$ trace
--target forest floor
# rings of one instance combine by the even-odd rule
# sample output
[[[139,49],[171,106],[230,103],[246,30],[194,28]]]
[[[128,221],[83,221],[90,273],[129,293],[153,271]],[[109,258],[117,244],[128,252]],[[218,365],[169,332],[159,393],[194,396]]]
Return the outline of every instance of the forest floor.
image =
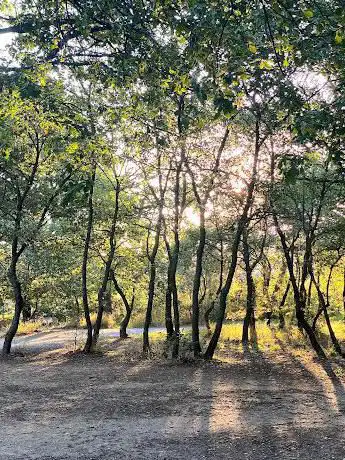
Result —
[[[289,352],[285,347],[272,351],[242,351],[224,347],[219,356],[222,360],[211,363],[197,362],[175,363],[159,358],[148,360],[139,359],[133,352],[139,344],[140,338],[123,341],[112,338],[107,342],[103,352],[88,356],[72,352],[73,342],[69,343],[67,348],[32,350],[23,354],[16,352],[8,359],[0,359],[0,459],[30,460],[67,459],[83,460],[146,459],[248,459],[255,460],[294,459],[343,460],[345,456],[345,366],[338,360],[318,361],[311,352]]]

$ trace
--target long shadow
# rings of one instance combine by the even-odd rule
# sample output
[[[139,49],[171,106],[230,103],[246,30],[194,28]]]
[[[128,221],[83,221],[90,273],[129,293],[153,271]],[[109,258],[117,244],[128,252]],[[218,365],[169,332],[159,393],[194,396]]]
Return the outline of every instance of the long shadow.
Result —
[[[336,399],[339,412],[345,412],[345,391],[344,384],[336,374],[333,368],[331,360],[326,360],[315,357],[315,362],[319,364],[328,376],[333,388]],[[307,371],[311,376],[311,374],[296,356],[293,355],[290,350],[288,350],[286,346],[272,330],[272,333],[279,346],[294,364],[304,371]]]
[[[56,447],[61,450],[60,458],[93,458],[202,459],[231,459],[248,458],[252,460],[300,458],[304,460],[315,458],[330,459],[341,443],[341,433],[333,436],[336,442],[329,446],[329,456],[323,455],[320,449],[324,443],[323,428],[306,428],[301,425],[295,426],[299,411],[305,410],[302,394],[306,390],[295,385],[299,394],[287,393],[291,379],[291,367],[270,361],[260,349],[250,349],[235,364],[199,363],[185,364],[152,360],[119,363],[118,358],[102,355],[64,354],[51,366],[49,361],[32,366],[28,363],[20,363],[13,369],[9,364],[0,383],[0,393],[3,398],[4,420],[16,429],[18,447],[5,441],[8,428],[4,427],[3,455],[12,454],[9,458],[20,458],[20,448],[29,455],[42,451],[42,458],[49,458]],[[309,387],[321,394],[323,386],[297,359],[291,363],[302,372],[301,382],[307,379]],[[298,456],[303,442],[308,440],[308,429],[315,433],[309,453]],[[316,408],[314,414],[322,414],[329,400],[312,401]],[[32,421],[33,413],[36,421],[34,436],[25,435],[28,421]],[[334,410],[331,405],[329,411],[332,416]]]
[[[272,458],[313,458],[316,454],[318,458],[336,458],[329,452],[320,453],[323,446],[320,439],[333,437],[335,441],[330,450],[335,450],[340,456],[341,446],[345,444],[341,429],[333,431],[327,427],[328,420],[338,414],[336,408],[331,404],[322,384],[295,356],[289,352],[280,340],[276,338],[284,354],[289,358],[290,364],[284,366],[271,360],[259,349],[246,348],[244,356],[255,363],[263,363],[264,371],[257,383],[263,386],[274,384],[274,380],[270,382],[268,370],[273,374],[280,384],[286,380],[286,391],[281,391],[278,397],[286,408],[292,416],[280,412],[281,419],[275,420],[276,408],[272,405],[272,422],[260,430],[261,435],[265,438],[271,450]],[[312,437],[309,448],[311,453],[301,454],[301,450],[305,447],[307,436]],[[268,403],[266,395],[259,391],[258,395],[263,408]],[[294,382],[296,394],[289,394],[289,380]],[[282,448],[284,444],[292,457],[285,457]],[[300,375],[293,377],[295,370],[299,371]],[[258,371],[252,375],[255,379],[258,375]],[[280,439],[279,444],[274,440]],[[320,399],[319,393],[323,395]]]

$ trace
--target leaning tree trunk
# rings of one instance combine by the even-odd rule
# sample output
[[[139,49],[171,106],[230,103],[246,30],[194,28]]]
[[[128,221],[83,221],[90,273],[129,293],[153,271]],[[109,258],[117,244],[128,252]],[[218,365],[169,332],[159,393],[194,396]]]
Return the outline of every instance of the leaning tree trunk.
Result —
[[[229,267],[225,284],[220,293],[219,305],[215,329],[204,355],[205,359],[210,360],[212,359],[220,337],[225,316],[226,310],[227,297],[230,290],[235,273],[237,265],[238,251],[243,231],[248,217],[248,213],[253,201],[255,184],[256,184],[258,160],[261,146],[260,137],[260,126],[259,121],[257,118],[255,130],[255,148],[253,158],[253,163],[252,176],[248,186],[246,200],[241,216],[238,221],[231,252],[231,261]]]
[[[129,303],[125,294],[123,290],[118,283],[113,270],[111,270],[110,275],[114,285],[115,289],[120,296],[124,305],[125,309],[125,315],[120,325],[120,338],[124,339],[128,337],[127,331],[127,327],[129,323],[131,316],[133,308],[135,295],[135,289],[133,286],[133,293],[132,297],[131,304]]]
[[[320,357],[327,358],[323,350],[316,337],[315,333],[305,317],[305,304],[306,298],[302,296],[295,276],[294,270],[293,263],[286,240],[285,236],[280,227],[276,213],[272,205],[272,214],[276,230],[280,238],[288,269],[291,283],[293,289],[295,304],[296,317],[299,327],[305,331],[308,337],[313,348]]]
[[[88,201],[88,217],[87,230],[84,245],[83,257],[82,266],[82,297],[84,314],[87,330],[87,338],[84,347],[84,352],[88,353],[91,351],[92,341],[92,324],[90,316],[90,311],[88,299],[87,276],[87,269],[89,250],[91,238],[93,223],[93,216],[94,212],[93,205],[93,196],[96,173],[96,164],[94,163],[92,167],[92,170],[90,178],[90,187]]]
[[[94,325],[93,332],[92,343],[91,348],[95,347],[97,343],[101,327],[103,314],[106,300],[106,293],[107,287],[111,272],[111,267],[114,259],[116,246],[115,243],[115,235],[117,223],[118,214],[119,210],[119,206],[120,184],[118,179],[116,179],[115,198],[115,205],[112,223],[109,235],[109,244],[110,248],[104,269],[103,280],[98,292],[98,308],[96,320]]]
[[[342,351],[341,347],[334,332],[330,319],[328,312],[328,306],[326,302],[323,294],[317,281],[316,280],[312,270],[310,270],[310,275],[317,292],[320,304],[322,308],[327,326],[329,332],[333,347],[337,354],[344,357],[345,355]]]
[[[135,299],[135,287],[133,287],[131,302],[129,306],[129,309],[126,309],[126,314],[120,324],[120,338],[128,338],[127,328],[130,320],[131,319],[131,315],[133,311]]]

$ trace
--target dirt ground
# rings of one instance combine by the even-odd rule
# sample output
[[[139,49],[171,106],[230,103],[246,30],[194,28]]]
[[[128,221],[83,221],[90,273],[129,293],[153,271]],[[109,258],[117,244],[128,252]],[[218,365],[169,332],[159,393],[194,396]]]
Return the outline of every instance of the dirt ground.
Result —
[[[287,352],[278,352],[269,356],[259,353],[240,353],[230,352],[224,355],[228,362],[176,364],[155,360],[145,361],[136,359],[126,362],[115,353],[87,356],[59,350],[13,357],[0,361],[0,460],[56,459],[100,460],[127,459],[249,459],[253,460],[296,459],[345,460],[345,370],[340,363],[320,363],[310,355],[298,357]],[[124,346],[131,346],[129,339]],[[122,345],[115,341],[114,347]]]

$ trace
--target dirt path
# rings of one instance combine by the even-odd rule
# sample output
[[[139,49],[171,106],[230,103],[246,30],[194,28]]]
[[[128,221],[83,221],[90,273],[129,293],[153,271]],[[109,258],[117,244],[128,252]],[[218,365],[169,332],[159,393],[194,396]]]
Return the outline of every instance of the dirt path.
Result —
[[[75,348],[77,346],[82,346],[86,338],[86,330],[82,329],[66,329],[58,328],[56,329],[44,331],[24,336],[18,336],[13,339],[12,350],[14,351],[26,353],[38,353],[42,352],[66,349],[70,350]],[[119,329],[104,329],[100,331],[100,338],[114,338],[119,337]],[[128,330],[129,336],[142,334],[142,328],[133,328]],[[161,327],[152,327],[150,332],[163,332],[166,330]],[[3,345],[3,338],[0,337],[0,351]]]
[[[339,376],[344,369],[337,366],[337,376],[331,367],[318,364],[310,358],[302,360],[289,355],[277,354],[269,361],[267,356],[258,354],[229,356],[231,362],[224,364],[180,365],[151,361],[135,361],[125,364],[114,355],[88,356],[56,353],[23,358],[17,357],[0,362],[0,459],[31,460],[65,459],[86,460],[143,459],[249,459],[253,460],[296,459],[341,460],[345,458],[345,409],[344,378]]]

